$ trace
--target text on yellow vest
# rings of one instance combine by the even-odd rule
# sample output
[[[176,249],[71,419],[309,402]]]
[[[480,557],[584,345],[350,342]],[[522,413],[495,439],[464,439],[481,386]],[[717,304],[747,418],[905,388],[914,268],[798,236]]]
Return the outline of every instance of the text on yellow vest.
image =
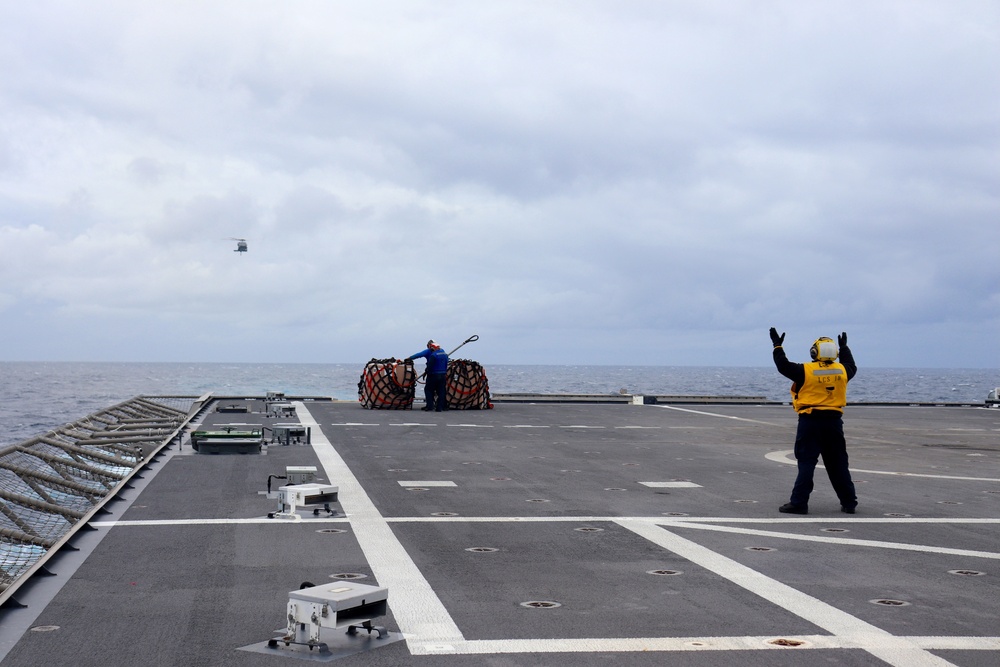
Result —
[[[797,413],[804,414],[810,413],[815,409],[842,411],[846,405],[847,385],[848,381],[846,370],[842,364],[834,362],[811,362],[803,364],[805,373],[805,380],[800,388],[794,382],[790,390],[793,401],[793,407]]]

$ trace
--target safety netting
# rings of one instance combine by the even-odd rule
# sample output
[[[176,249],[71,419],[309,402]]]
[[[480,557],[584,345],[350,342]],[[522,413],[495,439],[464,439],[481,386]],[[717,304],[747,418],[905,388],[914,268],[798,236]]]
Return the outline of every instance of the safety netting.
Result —
[[[0,594],[5,593],[54,546],[99,505],[103,503],[149,454],[173,435],[187,417],[187,411],[176,405],[177,400],[160,401],[152,397],[137,397],[40,436],[0,449]],[[186,398],[187,407],[192,405],[192,399]]]
[[[410,409],[413,403],[417,379],[413,361],[409,360],[402,361],[395,359],[376,359],[372,358],[365,366],[358,385],[359,401],[365,409]]]
[[[490,396],[488,380],[485,370],[478,362],[464,359],[449,360],[446,378],[446,391],[445,396],[449,409],[491,409],[493,405],[490,400]]]

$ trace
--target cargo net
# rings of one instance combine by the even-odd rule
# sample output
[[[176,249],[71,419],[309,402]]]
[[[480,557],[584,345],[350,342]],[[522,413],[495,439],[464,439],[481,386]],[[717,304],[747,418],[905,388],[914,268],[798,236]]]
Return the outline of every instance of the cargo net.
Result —
[[[365,409],[411,409],[414,398],[416,385],[416,374],[412,360],[401,361],[394,359],[373,359],[365,365],[358,385],[359,401]]]
[[[485,370],[479,363],[469,360],[459,359],[449,361],[447,371],[445,396],[449,409],[491,409],[493,405],[490,400],[489,385]]]
[[[47,555],[49,549],[75,528],[83,518],[115,491],[117,486],[140,464],[154,447],[159,447],[176,432],[187,416],[187,412],[171,404],[177,401],[160,402],[156,399],[139,397],[96,413],[43,435],[0,449],[0,594],[11,588],[22,574]]]

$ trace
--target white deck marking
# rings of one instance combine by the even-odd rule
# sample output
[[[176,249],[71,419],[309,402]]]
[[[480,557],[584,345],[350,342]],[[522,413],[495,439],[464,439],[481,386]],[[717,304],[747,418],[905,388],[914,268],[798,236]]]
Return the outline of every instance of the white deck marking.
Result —
[[[624,426],[617,426],[613,428],[618,429],[660,429],[663,427],[657,426],[651,426],[629,425]]]
[[[777,424],[770,422],[739,417],[704,411],[667,405],[656,405],[655,407],[694,414],[709,416],[766,425],[771,426],[779,426]]]
[[[159,526],[184,526],[209,525],[271,524],[275,525],[298,524],[304,522],[303,517],[278,519],[263,517],[256,517],[252,518],[200,519],[152,520],[132,520],[102,521],[90,522],[94,527]],[[325,517],[321,518],[309,518],[308,523],[343,523],[348,521],[348,517]]]
[[[462,633],[426,579],[394,534],[348,466],[319,428],[312,438],[312,446],[329,480],[339,486],[340,505],[348,515],[354,533],[376,580],[390,591],[389,603],[396,621],[408,644],[416,640],[441,644],[465,641]],[[319,426],[303,403],[295,402],[302,425]]]
[[[446,426],[453,427],[480,428],[494,428],[494,425],[472,424],[468,423],[450,424],[450,423]]]
[[[360,423],[346,422],[344,423],[335,423],[329,424],[332,426],[380,426],[380,423]]]
[[[433,423],[407,422],[401,423],[390,423],[389,427],[408,426],[424,426],[435,427],[439,424]]]
[[[702,488],[702,485],[687,481],[668,481],[666,482],[639,482],[640,485],[652,488]]]
[[[547,425],[523,425],[519,424],[517,425],[504,425],[504,428],[551,428]]]
[[[967,481],[992,482],[1000,482],[999,478],[986,478],[920,473],[912,473],[895,471],[875,470],[862,469],[851,467],[851,472],[869,474],[874,474],[904,477],[912,477]],[[795,459],[793,449],[766,453],[765,458],[772,461],[785,464],[796,465],[797,463]],[[821,460],[817,464],[817,469],[825,469]]]
[[[790,517],[756,518],[720,517],[676,517],[652,516],[648,517],[625,517],[631,521],[643,521],[655,524],[692,524],[713,523],[736,524],[900,524],[993,525],[1000,525],[1000,518],[911,518],[809,517],[794,518]],[[614,522],[623,518],[619,516],[575,516],[457,517],[391,517],[384,519],[389,523],[452,522],[487,523],[548,523],[575,522]],[[94,527],[163,526],[246,524],[293,525],[296,520],[256,517],[250,518],[92,521]],[[299,518],[302,523],[340,523],[348,521],[350,517],[335,517]],[[934,547],[926,547],[930,551],[935,551]]]
[[[878,524],[885,523],[966,525],[1000,525],[1000,518],[909,518],[807,517],[796,518],[786,517],[756,518],[721,517],[680,517],[652,516],[648,517],[594,516],[516,516],[508,517],[498,516],[476,517],[388,517],[384,520],[390,523],[451,522],[486,523],[539,523],[584,522],[588,521],[613,523],[620,520],[625,520],[655,524],[695,523],[754,524],[786,524],[797,523],[820,524],[842,523],[861,524]]]
[[[660,522],[660,525],[668,525],[676,527],[686,527],[703,530],[760,536],[811,542],[820,542],[829,544],[883,548],[928,553],[953,555],[1000,560],[1000,553],[928,546],[916,544],[826,536],[804,535],[726,526],[710,525],[703,523],[676,521]]]
[[[399,481],[398,484],[405,487],[457,487],[456,483],[452,481]]]
[[[856,638],[825,635],[773,635],[769,636],[731,636],[623,638],[539,639],[502,640],[472,640],[460,644],[438,645],[427,644],[419,645],[413,655],[481,654],[627,652],[695,652],[764,650],[799,651],[817,649],[861,649]],[[916,637],[893,637],[898,641],[905,642],[907,646],[927,650],[1000,650],[1000,637]],[[769,643],[779,638],[804,642],[804,646],[790,647]],[[916,662],[911,665],[954,665],[941,660],[933,663]],[[896,665],[907,663],[886,661]]]
[[[590,429],[604,429],[607,427],[598,425],[599,426],[585,425],[560,425],[559,428],[567,428]]]
[[[617,524],[684,558],[710,571],[837,636],[844,638],[882,660],[897,667],[940,666],[953,664],[929,653],[904,637],[896,636],[787,585],[660,527],[648,523],[619,520]]]

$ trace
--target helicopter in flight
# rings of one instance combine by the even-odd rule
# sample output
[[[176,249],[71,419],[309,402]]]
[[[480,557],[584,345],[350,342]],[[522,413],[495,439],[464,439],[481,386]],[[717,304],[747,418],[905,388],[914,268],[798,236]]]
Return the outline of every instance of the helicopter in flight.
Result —
[[[246,240],[242,238],[230,237],[229,236],[229,240],[237,241],[237,246],[234,252],[243,253],[247,252],[248,246]]]

